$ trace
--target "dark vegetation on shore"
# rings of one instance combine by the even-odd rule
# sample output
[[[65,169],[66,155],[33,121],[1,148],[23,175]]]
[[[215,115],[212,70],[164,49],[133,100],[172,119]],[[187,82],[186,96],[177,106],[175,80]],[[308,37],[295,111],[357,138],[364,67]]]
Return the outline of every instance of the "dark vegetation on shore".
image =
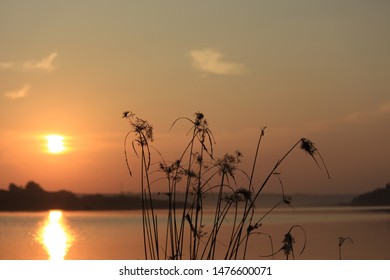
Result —
[[[33,181],[29,181],[24,188],[11,183],[7,190],[0,190],[0,211],[41,211],[53,209],[70,210],[138,210],[142,208],[142,203],[140,195],[127,193],[123,194],[110,195],[104,194],[90,194],[80,195],[64,190],[52,192],[45,191],[41,186]],[[355,196],[349,194],[331,195],[295,194],[291,196],[294,198],[294,206],[299,207],[317,207],[340,206],[386,206],[390,205],[390,182],[383,188],[379,188],[374,191]],[[268,207],[274,204],[279,198],[279,194],[265,194],[261,207]],[[156,194],[156,209],[167,209],[167,202],[164,196]],[[205,207],[209,203],[213,204],[216,199],[211,193],[205,202]],[[178,202],[179,209],[182,205],[182,202]]]
[[[0,211],[41,211],[53,209],[70,210],[135,210],[141,208],[141,200],[140,196],[134,195],[126,195],[122,194],[114,195],[92,194],[82,195],[77,195],[69,191],[64,190],[53,192],[46,191],[38,184],[32,181],[29,181],[24,188],[11,183],[8,190],[0,190]],[[161,200],[156,202],[155,207],[158,209],[166,208],[166,201]],[[178,206],[180,207],[180,202]]]
[[[390,183],[387,183],[385,187],[385,188],[376,189],[376,190],[358,196],[352,200],[351,205],[354,206],[386,206],[390,205]]]

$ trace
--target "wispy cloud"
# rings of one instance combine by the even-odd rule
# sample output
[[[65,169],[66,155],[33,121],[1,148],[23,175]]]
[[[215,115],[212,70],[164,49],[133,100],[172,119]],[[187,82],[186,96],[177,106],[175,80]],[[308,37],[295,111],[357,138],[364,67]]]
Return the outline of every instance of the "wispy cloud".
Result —
[[[190,51],[190,55],[192,59],[193,66],[198,70],[206,73],[210,73],[220,75],[235,75],[244,73],[245,67],[243,64],[233,62],[225,61],[223,54],[219,51],[214,49],[210,49],[206,49],[194,50]]]
[[[17,90],[13,91],[11,91],[4,93],[4,97],[11,99],[19,99],[27,96],[31,87],[30,85],[26,85],[21,88]]]
[[[24,62],[19,63],[15,62],[0,62],[0,70],[7,70],[28,71],[39,71],[52,72],[55,68],[54,61],[58,55],[58,53],[54,52],[52,53],[51,53],[45,57],[39,60],[31,60]]]
[[[390,101],[381,104],[375,108],[371,110],[367,111],[356,112],[349,114],[340,120],[338,121],[342,122],[347,123],[352,123],[357,122],[366,121],[372,118],[390,113]]]
[[[50,72],[54,70],[54,62],[55,58],[59,55],[57,54],[59,53],[53,52],[46,57],[38,61],[31,61],[25,62],[22,66],[24,70],[40,70]]]
[[[11,62],[0,62],[0,69],[10,69],[15,68],[15,63]]]
[[[378,113],[382,114],[389,113],[390,113],[390,101],[387,102],[382,104],[378,109]]]
[[[390,101],[382,103],[375,107],[370,110],[352,112],[336,119],[327,120],[314,122],[305,123],[304,126],[312,129],[313,130],[327,130],[336,127],[348,125],[352,125],[370,122],[384,117],[390,113]]]

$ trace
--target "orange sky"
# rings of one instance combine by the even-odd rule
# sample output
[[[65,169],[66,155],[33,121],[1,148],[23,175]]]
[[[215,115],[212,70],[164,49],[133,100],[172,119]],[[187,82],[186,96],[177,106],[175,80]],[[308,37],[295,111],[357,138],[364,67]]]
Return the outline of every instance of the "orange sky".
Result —
[[[261,182],[269,168],[302,136],[311,139],[324,157],[331,174],[331,180],[302,152],[294,152],[282,168],[283,181],[289,192],[332,193],[358,193],[382,187],[390,180],[390,82],[390,39],[388,34],[390,2],[380,0],[310,1],[186,1],[22,1],[0,0],[0,188],[5,189],[11,181],[21,186],[32,179],[48,190],[66,189],[80,193],[138,191],[138,178],[128,176],[123,153],[123,140],[129,127],[120,114],[128,109],[155,125],[155,145],[168,160],[175,160],[185,146],[188,129],[183,123],[169,132],[170,124],[179,116],[193,117],[194,112],[201,111],[206,115],[216,139],[216,154],[220,155],[240,149],[244,155],[242,168],[249,171],[260,127],[268,126],[263,143],[256,182]],[[45,137],[49,134],[63,134],[68,151],[58,154],[46,153]],[[269,191],[278,191],[276,180],[270,184]]]

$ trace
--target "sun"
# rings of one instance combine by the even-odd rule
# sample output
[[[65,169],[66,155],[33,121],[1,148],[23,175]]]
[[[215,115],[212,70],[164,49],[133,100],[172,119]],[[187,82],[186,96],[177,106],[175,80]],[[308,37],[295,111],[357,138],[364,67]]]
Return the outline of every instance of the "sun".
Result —
[[[45,137],[47,141],[47,148],[49,153],[56,154],[63,152],[66,149],[64,143],[64,137],[60,135],[56,135],[52,134],[53,135],[48,135]]]

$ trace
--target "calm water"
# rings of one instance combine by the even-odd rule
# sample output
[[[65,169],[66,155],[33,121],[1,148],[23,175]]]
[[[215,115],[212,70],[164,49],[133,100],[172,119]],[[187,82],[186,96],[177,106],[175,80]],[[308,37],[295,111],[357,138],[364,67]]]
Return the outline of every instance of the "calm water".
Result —
[[[92,260],[105,259],[142,259],[143,255],[141,215],[139,211],[76,212],[54,211],[31,213],[0,213],[0,259],[21,260],[44,259],[70,259],[79,260],[88,259]],[[353,243],[346,242],[342,248],[342,259],[390,259],[390,208],[298,208],[296,209],[280,209],[273,212],[265,219],[259,231],[272,235],[274,250],[280,248],[284,235],[293,225],[298,224],[305,228],[307,238],[306,251],[297,259],[338,259],[338,236],[349,237],[353,238]],[[271,251],[270,238],[265,235],[253,235],[249,245],[248,259],[268,259],[262,256],[268,255]],[[298,230],[293,233],[296,240],[297,252],[301,248],[303,240],[303,234]],[[212,219],[211,215],[206,215],[205,224],[207,233],[207,224],[211,223]],[[280,253],[274,257],[282,260],[284,256]]]

